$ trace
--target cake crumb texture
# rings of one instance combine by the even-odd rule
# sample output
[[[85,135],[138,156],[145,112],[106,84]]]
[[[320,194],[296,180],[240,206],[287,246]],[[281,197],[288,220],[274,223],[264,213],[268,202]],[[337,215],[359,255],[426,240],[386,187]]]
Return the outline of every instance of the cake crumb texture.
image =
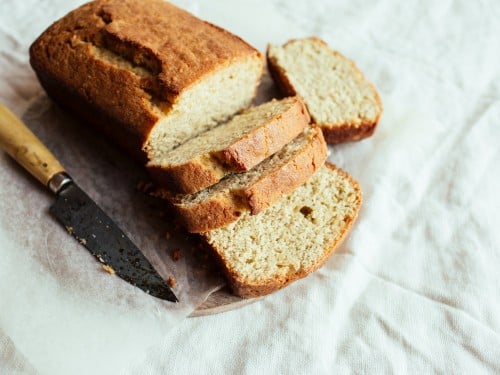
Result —
[[[355,220],[361,204],[362,194],[358,183],[340,169],[327,163],[315,173],[313,177],[304,184],[259,215],[253,216],[245,212],[237,221],[223,228],[216,229],[202,234],[205,239],[215,252],[226,274],[234,293],[242,297],[254,297],[264,295],[280,289],[296,279],[304,277],[321,266],[346,236]]]
[[[382,105],[380,97],[372,83],[368,81],[353,61],[347,58],[340,53],[331,49],[324,41],[316,37],[292,40],[282,46],[270,45],[267,51],[268,66],[274,79],[285,95],[299,95],[304,101],[314,122],[322,128],[327,142],[336,143],[359,140],[373,134],[382,112]]]

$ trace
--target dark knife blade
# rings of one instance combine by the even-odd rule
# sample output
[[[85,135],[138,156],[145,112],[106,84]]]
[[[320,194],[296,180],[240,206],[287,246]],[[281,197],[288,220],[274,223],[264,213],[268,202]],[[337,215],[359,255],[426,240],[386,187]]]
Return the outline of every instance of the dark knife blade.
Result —
[[[168,285],[161,277],[142,253],[132,242],[91,198],[72,181],[63,187],[57,194],[55,205],[51,206],[50,211],[82,245],[86,247],[100,262],[111,267],[119,277],[155,297],[174,302],[178,302],[178,300]]]
[[[178,301],[173,292],[138,249],[113,222],[74,182],[57,159],[42,143],[31,130],[10,111],[0,103],[0,148],[4,150],[40,182],[56,194],[57,200],[50,210],[72,235],[106,266],[108,271],[113,272],[125,280],[153,296],[174,302]]]

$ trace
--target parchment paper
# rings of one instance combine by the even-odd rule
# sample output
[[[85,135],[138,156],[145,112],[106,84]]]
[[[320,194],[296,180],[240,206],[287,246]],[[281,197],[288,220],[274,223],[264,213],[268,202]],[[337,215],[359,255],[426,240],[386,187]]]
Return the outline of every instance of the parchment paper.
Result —
[[[177,284],[174,290],[181,302],[176,304],[151,297],[117,277],[104,271],[100,263],[63,228],[47,211],[56,198],[3,152],[0,157],[2,211],[0,215],[0,225],[10,243],[6,246],[22,250],[15,253],[4,251],[1,267],[2,280],[0,288],[12,289],[2,292],[1,307],[16,312],[9,315],[10,325],[20,330],[16,335],[16,345],[43,347],[49,338],[52,349],[58,346],[79,363],[78,356],[92,357],[111,368],[119,367],[120,359],[127,352],[134,353],[134,347],[143,346],[153,341],[187,315],[213,291],[223,285],[223,280],[214,270],[210,259],[197,246],[199,240],[181,231],[170,219],[164,209],[164,203],[149,196],[135,187],[150,180],[142,167],[96,133],[61,110],[41,92],[31,104],[23,117],[24,121],[61,162],[74,179],[117,223],[142,251],[164,278],[173,277]],[[51,280],[51,290],[36,287],[40,279]],[[181,258],[175,262],[172,258],[174,249],[181,249]],[[8,299],[13,290],[26,297]],[[88,340],[87,350],[82,352],[82,340]],[[44,351],[37,350],[40,357],[33,359],[43,361]],[[137,324],[125,325],[132,315]],[[99,358],[99,351],[106,351],[106,358]],[[65,303],[68,299],[74,301],[71,306]],[[50,324],[53,319],[59,320],[59,324]],[[37,316],[32,316],[30,311],[38,311]],[[143,334],[146,329],[151,331],[149,335]],[[115,347],[107,350],[103,346]],[[40,314],[40,304],[44,313]],[[54,326],[61,329],[53,331]]]

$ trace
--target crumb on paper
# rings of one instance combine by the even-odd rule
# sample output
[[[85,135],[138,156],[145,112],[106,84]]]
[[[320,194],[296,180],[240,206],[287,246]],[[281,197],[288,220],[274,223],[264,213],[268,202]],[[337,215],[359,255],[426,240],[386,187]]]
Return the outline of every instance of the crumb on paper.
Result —
[[[104,263],[105,263],[103,259],[100,255],[97,255],[97,257],[99,261],[99,262]]]
[[[168,281],[167,281],[170,287],[174,288],[175,287],[177,283],[174,277],[173,276],[169,276]]]
[[[109,273],[110,274],[115,274],[116,272],[111,266],[107,265],[102,265],[103,270]]]
[[[136,190],[139,191],[143,191],[143,190],[145,183],[143,180],[141,180],[137,183],[136,188]]]
[[[71,234],[73,233],[73,227],[69,226],[67,226],[65,227],[68,233]]]
[[[172,255],[172,259],[173,261],[177,261],[181,259],[183,254],[180,248],[177,248],[173,250]]]
[[[86,239],[81,238],[83,239],[78,239],[79,243],[85,246],[87,243]]]
[[[181,226],[179,222],[177,221],[176,221],[172,224],[174,224],[174,230],[175,232],[179,232],[182,227]]]
[[[141,180],[137,183],[136,188],[137,191],[147,194],[151,192],[153,187],[154,187],[153,183],[149,182],[146,182]]]

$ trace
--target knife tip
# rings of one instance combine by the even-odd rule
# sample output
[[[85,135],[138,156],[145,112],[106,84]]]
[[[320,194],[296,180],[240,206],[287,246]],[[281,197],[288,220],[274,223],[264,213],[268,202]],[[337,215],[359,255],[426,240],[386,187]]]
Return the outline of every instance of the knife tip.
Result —
[[[169,301],[170,302],[177,303],[180,301],[177,297],[173,292],[169,286],[165,286],[161,288],[161,289],[154,292],[150,292],[152,295],[160,299]]]

